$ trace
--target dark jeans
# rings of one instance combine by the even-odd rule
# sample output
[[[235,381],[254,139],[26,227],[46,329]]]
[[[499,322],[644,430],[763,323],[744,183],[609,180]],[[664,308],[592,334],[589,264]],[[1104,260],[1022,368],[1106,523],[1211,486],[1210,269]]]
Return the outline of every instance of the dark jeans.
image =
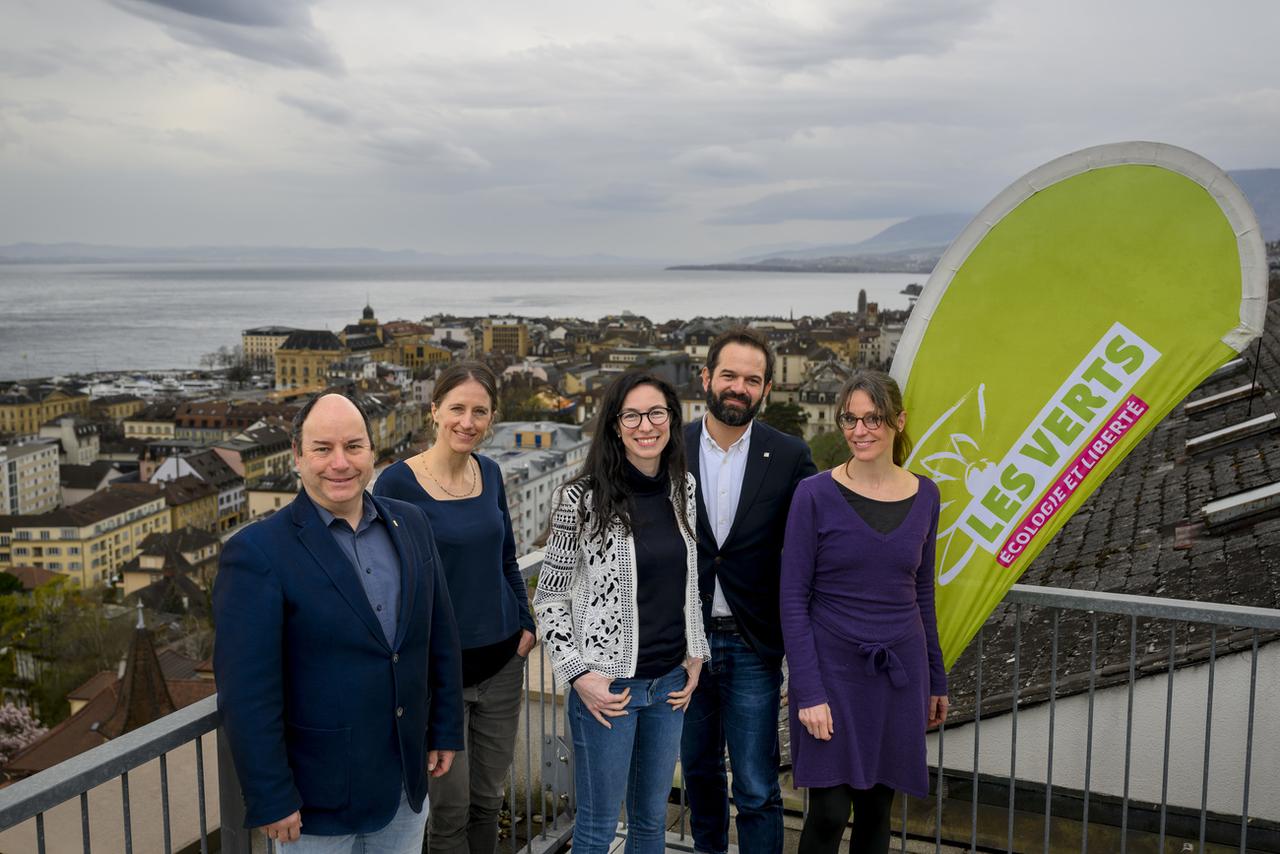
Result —
[[[434,854],[494,854],[498,837],[498,814],[502,803],[507,772],[512,760],[520,711],[526,659],[514,654],[510,661],[495,675],[463,690],[465,750],[456,755],[450,771],[442,776],[429,778],[430,816],[429,850]]]
[[[710,633],[711,661],[703,667],[700,680],[685,718],[681,747],[682,764],[691,814],[692,835],[696,850],[708,854],[725,854],[728,847],[729,811],[727,778],[724,756],[727,744],[733,774],[732,791],[737,813],[738,848],[741,854],[780,854],[783,841],[783,810],[778,775],[779,764],[778,723],[782,675],[780,667],[764,662],[737,633],[714,631]]]
[[[810,788],[808,809],[799,844],[799,854],[836,854],[852,808],[853,814],[853,825],[848,848],[850,854],[886,854],[890,841],[890,820],[894,791],[886,785],[878,784],[870,789],[855,789],[847,785]]]

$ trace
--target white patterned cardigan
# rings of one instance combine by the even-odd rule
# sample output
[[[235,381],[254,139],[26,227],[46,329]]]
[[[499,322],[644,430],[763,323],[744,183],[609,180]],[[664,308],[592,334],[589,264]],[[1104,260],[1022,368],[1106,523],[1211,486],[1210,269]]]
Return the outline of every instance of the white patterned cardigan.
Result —
[[[606,528],[603,537],[593,536],[594,518],[589,489],[580,484],[570,484],[559,491],[533,604],[541,636],[553,664],[555,674],[566,691],[570,680],[590,669],[612,679],[633,677],[637,661],[638,619],[634,541],[617,519]],[[686,526],[677,525],[687,545],[686,588],[684,611],[688,656],[706,660],[710,658],[699,599],[696,544],[690,533],[696,525],[696,483],[692,474],[685,475]],[[674,484],[671,505],[677,506]]]

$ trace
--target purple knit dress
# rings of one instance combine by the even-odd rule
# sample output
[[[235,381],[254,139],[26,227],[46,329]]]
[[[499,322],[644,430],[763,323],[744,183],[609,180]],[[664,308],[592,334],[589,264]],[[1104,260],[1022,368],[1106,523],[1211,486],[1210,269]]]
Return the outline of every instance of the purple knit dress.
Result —
[[[851,508],[828,471],[801,481],[791,503],[782,558],[780,598],[781,620],[789,672],[788,700],[795,785],[803,787],[827,787],[842,784],[865,790],[879,783],[918,797],[929,795],[925,734],[929,695],[946,695],[946,676],[937,637],[933,580],[939,494],[934,482],[919,476],[919,490],[904,522],[888,534],[877,533]],[[815,740],[798,721],[798,710],[826,702],[830,706],[835,731],[830,741]]]

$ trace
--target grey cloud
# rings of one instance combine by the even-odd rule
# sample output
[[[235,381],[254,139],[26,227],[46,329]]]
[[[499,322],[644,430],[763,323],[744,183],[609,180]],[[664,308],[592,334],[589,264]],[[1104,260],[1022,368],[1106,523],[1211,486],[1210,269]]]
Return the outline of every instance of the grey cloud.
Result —
[[[57,51],[48,47],[34,50],[12,50],[0,52],[0,74],[13,77],[42,77],[51,75],[62,69],[64,65]]]
[[[846,184],[786,191],[766,196],[746,204],[730,208],[707,220],[712,225],[746,225],[775,224],[795,220],[853,220],[904,217],[931,212],[938,206],[926,187],[886,187],[872,188]]]
[[[806,69],[848,59],[888,60],[909,55],[934,55],[946,52],[975,25],[985,19],[992,0],[885,0],[870,10],[860,4],[836,3],[823,21],[801,21],[778,15],[771,6],[757,5],[754,14],[744,14],[740,4],[730,4],[704,27],[704,33],[729,47],[745,64],[782,69]]]
[[[447,141],[441,141],[415,130],[400,131],[386,131],[369,136],[366,141],[367,148],[379,159],[393,166],[419,168],[429,171],[440,171],[449,174],[484,172],[491,168],[490,162],[473,149]]]
[[[762,166],[760,158],[752,154],[740,151],[724,145],[712,145],[686,151],[675,158],[676,165],[690,173],[716,179],[739,179],[756,177],[761,174]]]
[[[572,206],[595,211],[622,213],[647,213],[669,211],[675,207],[671,198],[657,189],[646,185],[632,184],[610,184],[589,192],[570,201]]]
[[[21,138],[17,131],[13,129],[7,119],[2,115],[0,115],[0,150],[15,144],[19,142]]]
[[[342,72],[342,61],[334,49],[312,23],[310,10],[311,0],[271,0],[265,3],[254,0],[221,0],[215,3],[204,0],[112,0],[119,8],[157,23],[172,37],[183,43],[225,51],[255,61],[280,67],[298,67],[330,72]]]
[[[328,101],[323,101],[303,96],[298,96],[285,93],[280,95],[278,99],[281,103],[299,110],[311,118],[324,123],[337,126],[350,126],[354,119],[353,113],[344,105]]]
[[[132,0],[121,5],[150,6],[177,11],[190,16],[233,25],[260,27],[310,25],[309,2],[305,0],[272,0],[266,3],[259,0],[183,0]]]

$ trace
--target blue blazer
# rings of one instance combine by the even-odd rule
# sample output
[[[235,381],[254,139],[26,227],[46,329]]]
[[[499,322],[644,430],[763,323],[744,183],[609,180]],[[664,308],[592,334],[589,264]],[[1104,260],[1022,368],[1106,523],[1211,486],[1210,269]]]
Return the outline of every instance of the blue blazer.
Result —
[[[436,749],[460,750],[464,747],[460,651],[451,606],[429,523],[420,509],[397,500],[374,498],[401,559],[401,592],[396,641],[389,646],[357,575],[304,491],[287,507],[236,534],[223,549],[213,595],[216,632],[214,663],[220,712],[244,796],[247,828],[270,824],[300,809],[304,832],[323,835],[372,832],[386,825],[398,809],[402,787],[415,811],[420,811],[427,791],[426,751]]]

